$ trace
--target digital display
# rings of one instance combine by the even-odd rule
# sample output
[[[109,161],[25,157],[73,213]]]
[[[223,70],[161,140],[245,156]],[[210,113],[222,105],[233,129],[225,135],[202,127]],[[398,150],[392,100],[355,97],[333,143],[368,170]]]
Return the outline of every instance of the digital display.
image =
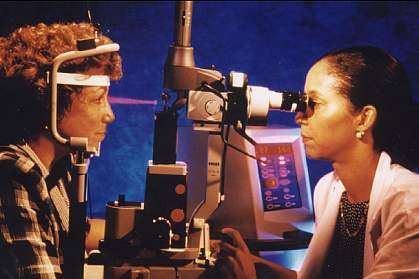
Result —
[[[269,211],[293,208],[298,208],[302,207],[302,203],[299,188],[296,171],[293,151],[291,143],[265,143],[261,144],[257,144],[255,149],[257,158],[262,159],[257,161],[263,205],[264,207],[264,211]]]

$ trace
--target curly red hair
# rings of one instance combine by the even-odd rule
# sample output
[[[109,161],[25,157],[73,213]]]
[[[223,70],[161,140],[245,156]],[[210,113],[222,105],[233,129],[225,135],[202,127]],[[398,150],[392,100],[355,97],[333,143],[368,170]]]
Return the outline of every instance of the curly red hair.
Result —
[[[0,129],[7,131],[7,135],[0,135],[0,143],[13,143],[34,138],[40,133],[49,122],[49,114],[50,92],[46,79],[47,71],[51,71],[53,59],[60,54],[68,51],[77,50],[77,41],[94,37],[98,31],[90,23],[56,23],[49,25],[40,23],[34,26],[27,26],[19,28],[6,37],[0,37]],[[94,68],[100,69],[113,80],[119,80],[122,76],[122,67],[121,58],[118,53],[114,52],[94,56],[75,59],[64,62],[60,67],[59,72],[82,73]],[[67,108],[71,107],[71,94],[80,91],[80,87],[70,86],[59,86],[58,113],[60,119]],[[105,36],[100,36],[95,44],[100,45],[112,43],[111,39]]]

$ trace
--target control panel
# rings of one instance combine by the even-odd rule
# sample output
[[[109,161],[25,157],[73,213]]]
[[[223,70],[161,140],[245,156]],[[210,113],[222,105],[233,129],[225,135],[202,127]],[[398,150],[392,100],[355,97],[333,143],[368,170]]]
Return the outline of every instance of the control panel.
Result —
[[[263,202],[264,211],[270,211],[291,208],[300,208],[302,204],[295,167],[294,156],[291,143],[264,143],[256,145],[256,156],[261,160],[257,162],[260,182],[262,202]]]

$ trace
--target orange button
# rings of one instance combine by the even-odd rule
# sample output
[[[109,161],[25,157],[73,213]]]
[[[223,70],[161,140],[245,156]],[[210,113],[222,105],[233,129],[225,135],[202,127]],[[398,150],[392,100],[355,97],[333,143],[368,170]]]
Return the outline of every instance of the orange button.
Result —
[[[177,209],[172,210],[170,214],[171,219],[176,223],[178,223],[184,220],[185,216],[184,211],[181,209],[177,208]]]
[[[278,187],[278,182],[276,178],[274,177],[270,178],[268,178],[264,180],[264,186],[267,188],[271,188],[269,189],[276,188]]]
[[[175,192],[179,195],[181,195],[185,193],[186,191],[186,189],[185,185],[181,184],[177,184],[175,187]]]

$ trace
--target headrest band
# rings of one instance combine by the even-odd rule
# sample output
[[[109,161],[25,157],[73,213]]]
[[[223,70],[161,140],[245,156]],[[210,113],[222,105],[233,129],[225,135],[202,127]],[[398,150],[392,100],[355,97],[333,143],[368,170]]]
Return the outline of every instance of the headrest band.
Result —
[[[105,75],[89,75],[74,73],[67,73],[57,72],[57,84],[75,85],[84,86],[100,86],[109,87],[110,83],[110,79],[109,76]]]

